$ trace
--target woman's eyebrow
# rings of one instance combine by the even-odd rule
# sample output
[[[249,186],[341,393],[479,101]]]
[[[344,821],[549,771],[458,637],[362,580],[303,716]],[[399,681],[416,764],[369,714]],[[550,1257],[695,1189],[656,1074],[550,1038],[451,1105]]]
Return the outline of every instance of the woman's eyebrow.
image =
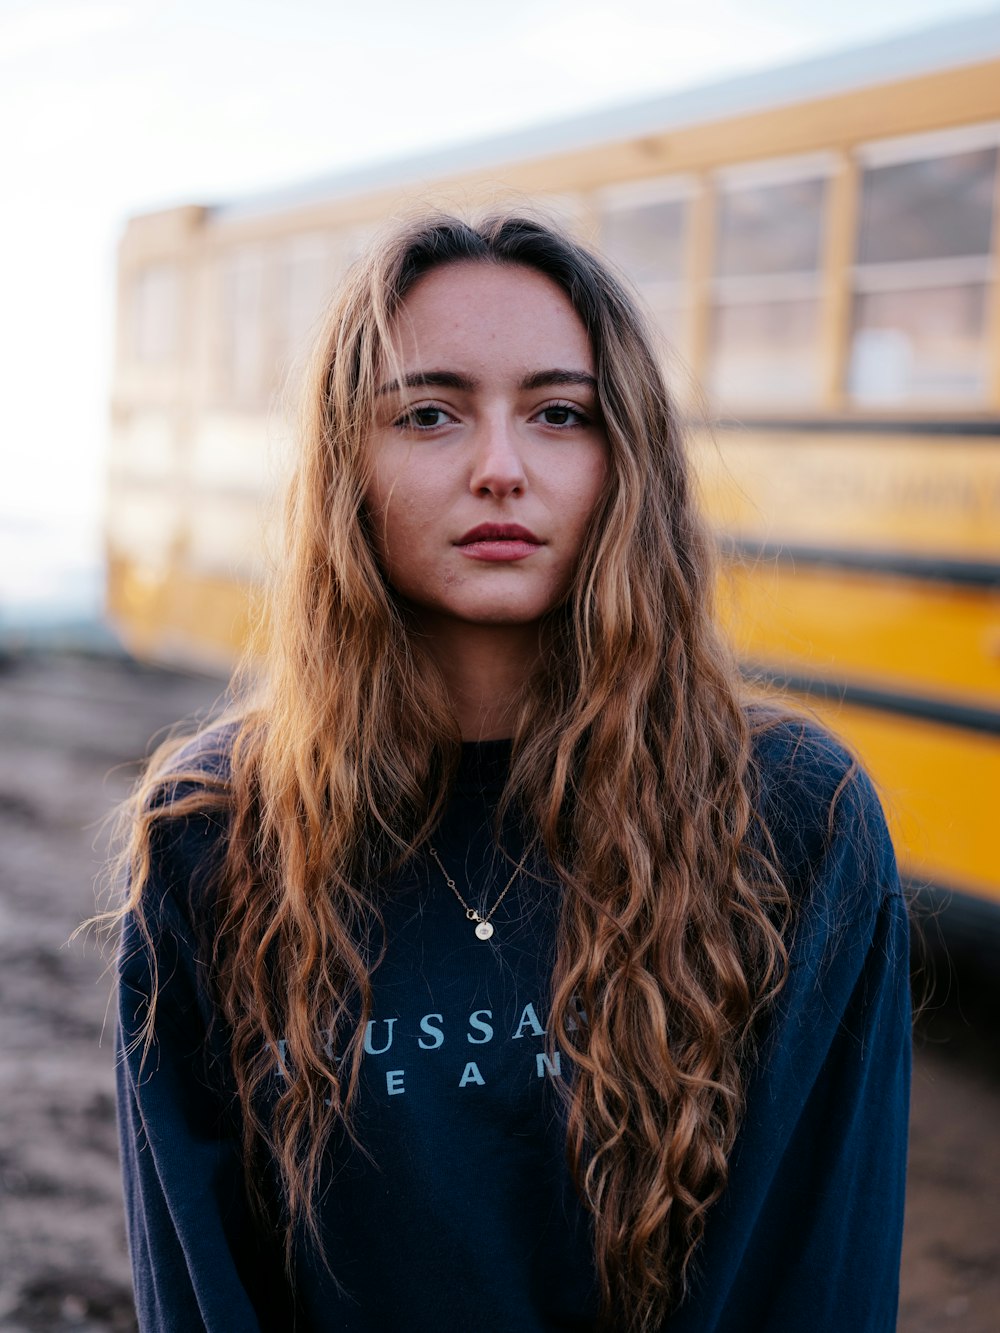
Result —
[[[412,388],[425,387],[439,387],[472,392],[478,385],[478,381],[470,377],[449,371],[441,370],[411,372],[404,376],[401,382],[393,380],[381,386],[378,390],[379,395],[395,392],[402,387]]]
[[[596,392],[598,387],[596,379],[593,375],[581,371],[558,369],[552,369],[533,373],[522,380],[520,386],[522,390],[531,390],[553,386],[564,386],[571,385],[584,386]]]
[[[473,377],[446,370],[429,370],[408,373],[399,381],[393,380],[379,387],[378,394],[383,395],[396,392],[401,388],[440,387],[473,393],[479,386],[479,381]],[[555,368],[535,372],[523,378],[518,387],[524,391],[560,386],[582,386],[597,392],[597,382],[595,377],[587,372]]]

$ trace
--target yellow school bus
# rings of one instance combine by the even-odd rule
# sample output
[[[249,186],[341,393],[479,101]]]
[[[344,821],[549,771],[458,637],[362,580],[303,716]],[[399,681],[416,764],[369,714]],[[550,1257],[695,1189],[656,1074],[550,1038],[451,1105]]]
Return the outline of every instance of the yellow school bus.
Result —
[[[280,393],[339,275],[381,223],[415,202],[465,210],[531,200],[599,247],[632,279],[662,331],[670,376],[691,420],[691,444],[705,508],[725,555],[719,601],[748,673],[800,697],[854,745],[881,787],[907,880],[951,892],[969,908],[1000,908],[1000,868],[992,825],[1000,793],[1000,13],[502,139],[306,184],[297,190],[131,218],[121,241],[107,536],[109,615],[132,652],[159,661],[222,667],[233,661],[275,539],[273,497],[287,457],[289,428]]]

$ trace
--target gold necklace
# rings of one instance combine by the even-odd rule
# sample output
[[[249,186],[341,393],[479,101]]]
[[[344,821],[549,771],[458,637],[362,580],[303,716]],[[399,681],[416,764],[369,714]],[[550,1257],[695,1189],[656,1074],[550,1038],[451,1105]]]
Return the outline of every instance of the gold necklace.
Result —
[[[489,939],[495,932],[490,920],[523,868],[527,857],[523,858],[489,912],[484,917],[466,903],[459,892],[456,883],[448,874],[435,848],[428,843],[429,852],[439,866],[448,886],[453,892],[464,909],[468,920],[476,922],[475,933],[477,938],[484,941]]]

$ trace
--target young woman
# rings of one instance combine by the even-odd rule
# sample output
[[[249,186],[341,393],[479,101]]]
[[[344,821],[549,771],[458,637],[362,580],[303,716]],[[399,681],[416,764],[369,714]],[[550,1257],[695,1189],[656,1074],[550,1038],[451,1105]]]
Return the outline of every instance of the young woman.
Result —
[[[227,718],[157,758],[130,806],[126,852],[130,881],[120,961],[119,1110],[130,1245],[143,1330],[539,1331],[601,1328],[679,1333],[860,1333],[894,1328],[902,1215],[909,1064],[907,917],[881,812],[868,780],[824,732],[749,703],[712,622],[710,549],[693,508],[678,422],[643,320],[619,282],[595,256],[546,224],[508,215],[475,226],[435,216],[398,230],[351,272],[317,349],[287,512],[287,561],[271,600],[262,679],[243,671]]]

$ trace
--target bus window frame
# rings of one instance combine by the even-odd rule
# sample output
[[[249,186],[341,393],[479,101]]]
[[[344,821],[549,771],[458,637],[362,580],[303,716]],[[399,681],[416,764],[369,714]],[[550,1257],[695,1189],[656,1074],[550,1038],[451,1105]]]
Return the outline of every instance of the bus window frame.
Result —
[[[772,301],[811,299],[817,302],[816,359],[816,391],[812,400],[793,403],[746,402],[721,400],[725,410],[736,409],[742,417],[761,414],[796,417],[828,408],[826,388],[828,258],[831,196],[834,182],[841,165],[841,156],[835,149],[825,148],[804,153],[788,154],[719,166],[705,173],[711,213],[711,234],[702,289],[701,335],[695,372],[717,410],[721,402],[709,387],[712,371],[712,331],[718,307],[760,303],[760,296],[752,291],[757,284],[762,295],[766,286]],[[718,273],[720,206],[724,195],[811,180],[823,181],[823,199],[820,210],[817,265],[814,271],[790,270],[782,274],[726,275]]]
[[[975,417],[1000,408],[1000,198],[1000,120],[993,120],[903,135],[882,137],[856,144],[851,151],[856,176],[853,251],[845,279],[847,306],[840,357],[840,382],[835,397],[848,414],[856,416],[931,418],[945,412],[953,418]],[[848,378],[854,334],[854,308],[856,296],[883,290],[914,291],[959,284],[963,282],[981,282],[984,286],[983,354],[986,368],[982,394],[973,401],[939,403],[926,399],[881,404],[860,402],[852,396]],[[997,149],[990,246],[986,254],[925,260],[859,263],[864,171],[931,160],[988,149]]]
[[[599,242],[606,256],[627,275],[653,311],[665,305],[676,310],[681,333],[672,343],[681,355],[689,358],[691,346],[691,307],[696,295],[691,278],[691,255],[696,206],[701,187],[698,176],[690,173],[672,173],[604,186],[593,193],[593,208]],[[609,214],[629,212],[647,207],[676,202],[684,204],[681,246],[680,276],[676,279],[649,280],[633,277],[620,259],[605,249],[607,237],[606,222]]]

